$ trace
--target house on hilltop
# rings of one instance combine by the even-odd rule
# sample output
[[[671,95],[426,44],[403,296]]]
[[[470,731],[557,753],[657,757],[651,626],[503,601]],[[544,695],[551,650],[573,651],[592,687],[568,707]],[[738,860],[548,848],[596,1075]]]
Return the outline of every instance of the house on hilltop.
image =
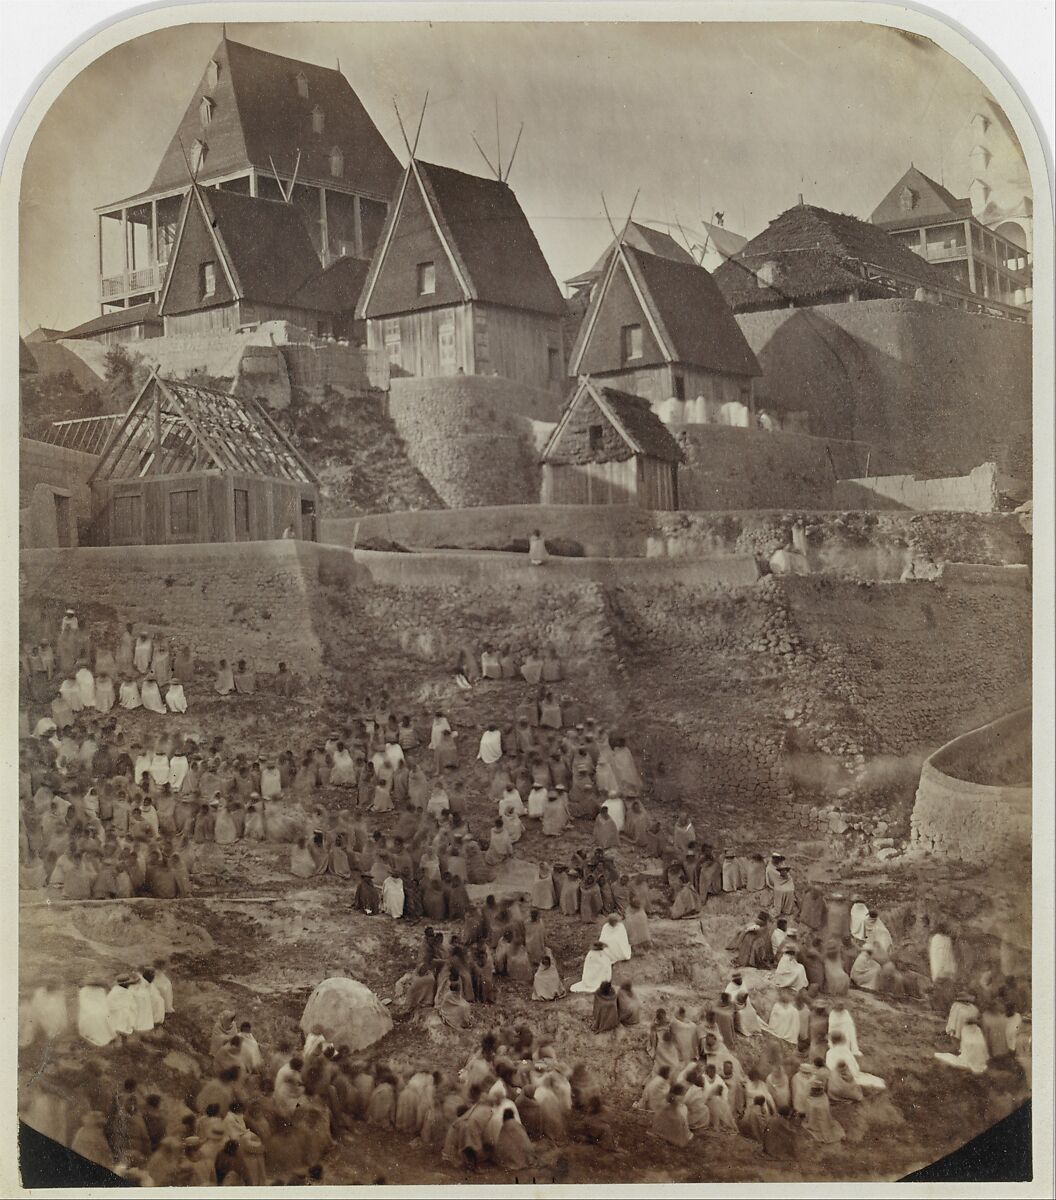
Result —
[[[158,308],[166,335],[195,334],[234,330],[244,325],[272,320],[288,321],[321,336],[348,337],[352,332],[353,314],[368,267],[364,259],[340,258],[324,268],[299,210],[292,204],[220,190],[207,190],[195,184],[187,191]]]
[[[542,504],[628,504],[652,510],[675,510],[679,508],[678,469],[684,457],[676,441],[645,398],[625,393],[583,377],[545,446],[541,458],[543,470],[541,500]]]
[[[566,386],[562,330],[566,306],[531,228],[509,185],[411,158],[406,170],[369,271],[357,314],[367,322],[367,345],[385,351],[392,368],[414,376],[498,375],[561,394]]]
[[[95,540],[111,545],[202,543],[278,539],[291,527],[297,537],[316,541],[320,484],[312,469],[258,401],[152,373],[125,416],[115,424],[90,479]]]
[[[97,209],[99,245],[99,297],[102,312],[158,300],[175,241],[190,168],[201,187],[280,201],[288,192],[291,204],[300,214],[318,259],[325,265],[340,257],[370,258],[387,215],[389,200],[400,178],[400,164],[341,70],[304,62],[231,41],[225,36],[212,56],[146,191]]]
[[[681,402],[703,396],[708,415],[717,414],[726,403],[752,408],[753,379],[762,372],[723,295],[708,271],[694,263],[678,261],[639,250],[619,239],[614,246],[578,333],[569,364],[569,374],[586,375],[657,405],[671,398]]]
[[[994,229],[988,229],[973,213],[973,197],[959,198],[912,165],[873,211],[870,221],[893,240],[927,262],[950,286],[973,293],[999,305],[1023,310],[1033,296],[1029,252]],[[975,192],[974,203],[985,213],[986,194]]]

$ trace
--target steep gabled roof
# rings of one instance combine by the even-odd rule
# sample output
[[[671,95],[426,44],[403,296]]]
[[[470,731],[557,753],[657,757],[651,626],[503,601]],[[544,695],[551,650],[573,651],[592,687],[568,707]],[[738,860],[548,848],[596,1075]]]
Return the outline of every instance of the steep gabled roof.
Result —
[[[624,271],[642,308],[659,349],[661,362],[676,363],[728,374],[755,376],[762,371],[716,282],[706,268],[653,255],[622,244],[614,247],[602,282],[596,290],[581,326],[569,367],[570,374],[577,374],[598,325],[606,320],[606,300],[616,272]],[[620,370],[627,364],[616,361],[589,369]],[[641,365],[655,365],[645,360]]]
[[[619,461],[639,454],[669,462],[680,463],[684,457],[678,444],[645,398],[594,383],[590,378],[584,377],[568,402],[541,455],[541,462],[557,464],[593,461],[594,457],[586,446],[579,444],[571,448],[561,446],[577,408],[585,402],[593,402],[619,435],[625,448],[624,452],[610,453],[605,457]]]
[[[309,279],[289,297],[289,303],[295,307],[342,315],[354,312],[360,298],[369,268],[369,261],[354,257],[341,257]]]
[[[178,474],[204,470],[232,471],[302,483],[319,483],[315,473],[259,402],[247,396],[239,397],[195,384],[192,380],[163,379],[153,372],[126,414],[113,430],[89,480],[130,479],[152,474]],[[155,471],[155,429],[161,427],[161,457]]]
[[[423,204],[427,218],[439,239],[464,301],[471,300],[560,317],[565,313],[564,300],[517,198],[508,184],[417,160],[409,164],[394,204],[391,208],[370,270],[359,315],[375,318],[389,315],[376,301],[375,292],[389,264],[407,265],[400,262],[397,227],[412,202]],[[409,307],[422,308],[436,303],[427,297]]]
[[[911,227],[942,219],[956,219],[971,216],[972,208],[970,199],[959,199],[942,185],[911,165],[903,176],[886,195],[871,215],[870,220],[874,225],[882,225],[890,228]],[[908,210],[902,207],[902,197],[907,188],[912,194],[912,208]]]
[[[291,304],[291,295],[320,273],[321,265],[300,211],[293,205],[221,189],[206,189],[195,185],[189,191],[181,213],[171,257],[159,301],[158,311],[169,316],[174,310],[169,298],[170,286],[175,278],[185,229],[196,210],[205,223],[230,286],[231,294],[240,299],[275,305]]]
[[[113,330],[128,328],[140,324],[155,324],[160,331],[162,324],[155,302],[152,301],[103,314],[71,329],[61,336],[71,339],[91,338]]]
[[[291,174],[300,151],[299,178],[321,181],[340,190],[354,190],[388,200],[400,177],[400,164],[342,72],[223,39],[212,57],[220,70],[214,85],[208,65],[155,175],[148,192],[179,188],[188,182],[184,155],[197,139],[205,143],[206,153],[199,177],[203,182],[252,166],[270,172],[272,158],[278,171]],[[330,151],[335,146],[342,151],[345,167],[341,178],[330,176]],[[209,124],[203,126],[200,114],[203,97],[212,102]],[[317,106],[323,113],[323,129],[317,133],[311,115]],[[299,93],[297,75],[304,76],[308,96]]]
[[[621,236],[624,244],[675,261],[687,263],[695,263],[691,254],[681,246],[668,234],[637,222],[628,221]],[[609,262],[615,243],[611,241],[603,253],[588,271],[583,272],[565,281],[567,286],[576,287],[593,281],[601,276]]]
[[[867,279],[862,269],[866,265],[905,277],[927,287],[948,287],[948,281],[940,271],[877,226],[852,217],[809,205],[797,205],[776,217],[765,230],[748,242],[740,253],[717,268],[714,278],[734,310],[807,300],[857,290],[864,296],[884,296],[890,293]],[[768,264],[773,266],[769,285],[761,286],[757,274]]]

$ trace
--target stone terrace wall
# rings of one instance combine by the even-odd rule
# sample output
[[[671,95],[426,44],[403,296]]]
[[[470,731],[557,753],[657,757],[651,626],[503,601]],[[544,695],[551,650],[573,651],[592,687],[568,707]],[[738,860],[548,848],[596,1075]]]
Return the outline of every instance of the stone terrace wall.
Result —
[[[350,546],[357,527],[359,542],[375,537],[421,548],[508,549],[538,527],[548,540],[577,547],[588,557],[708,558],[725,555],[755,555],[763,560],[791,542],[793,524],[801,523],[806,531],[813,570],[869,578],[899,578],[908,564],[920,560],[936,563],[946,560],[986,564],[1023,563],[1028,560],[1029,540],[1015,516],[1007,514],[788,511],[651,513],[631,506],[559,506],[519,505],[450,511],[384,513],[355,518],[323,520],[322,537],[327,541]]]
[[[740,314],[736,317],[765,374],[755,383],[758,407],[810,412],[812,433],[862,441],[884,447],[902,468],[938,475],[962,475],[983,462],[995,461],[1001,471],[1019,478],[1031,478],[1032,330],[1031,325],[959,312],[942,306],[896,299]]]
[[[805,435],[717,425],[684,425],[671,427],[685,453],[686,461],[679,472],[679,506],[685,510],[710,510],[791,507],[834,509],[833,489],[838,477],[863,475],[868,463],[871,470],[881,469],[881,452],[865,444]]]
[[[1029,855],[1031,832],[1031,788],[1022,782],[1030,774],[1031,710],[1025,708],[960,737],[938,750],[923,764],[912,817],[913,846],[937,854],[970,861],[990,861],[995,854],[1007,853]]]
[[[546,420],[555,408],[555,399],[548,394],[505,379],[475,376],[391,379],[388,405],[390,417],[407,448],[408,457],[449,508],[521,503],[539,496],[540,474],[532,420]]]
[[[68,604],[85,613],[90,623],[112,628],[116,622],[146,624],[174,637],[193,635],[196,656],[205,662],[245,657],[261,670],[272,671],[282,659],[310,674],[319,668],[322,651],[306,606],[313,586],[314,565],[311,544],[292,541],[271,541],[234,544],[116,547],[23,551],[19,567],[24,634],[36,640],[45,633],[31,626],[36,613],[57,617]]]
[[[996,464],[986,462],[963,476],[936,478],[921,478],[911,475],[882,475],[873,477],[841,479],[834,487],[834,498],[839,506],[868,509],[903,508],[915,511],[944,511],[995,512],[999,507]]]

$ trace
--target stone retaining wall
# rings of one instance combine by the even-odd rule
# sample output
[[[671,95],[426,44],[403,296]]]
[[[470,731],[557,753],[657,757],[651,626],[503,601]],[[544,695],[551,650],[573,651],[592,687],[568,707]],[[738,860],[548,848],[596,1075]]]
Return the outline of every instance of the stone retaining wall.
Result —
[[[985,463],[963,476],[936,478],[921,478],[911,475],[881,475],[873,477],[841,479],[834,487],[834,500],[841,506],[869,509],[902,508],[917,511],[936,511],[995,512],[999,507],[996,464]]]
[[[978,782],[1020,772],[1008,768],[1030,758],[1031,710],[1026,708],[959,737],[936,751],[923,765],[912,816],[912,840],[914,847],[937,855],[969,861],[991,861],[997,854],[1021,855],[1026,863],[1030,855],[1032,789],[1024,782]]]

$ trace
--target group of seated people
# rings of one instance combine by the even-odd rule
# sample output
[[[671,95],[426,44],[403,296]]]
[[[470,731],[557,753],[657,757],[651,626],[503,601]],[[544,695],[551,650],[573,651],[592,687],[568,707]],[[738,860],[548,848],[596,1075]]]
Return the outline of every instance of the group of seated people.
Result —
[[[465,691],[481,680],[504,681],[521,680],[535,686],[561,682],[564,677],[562,664],[553,645],[546,647],[540,656],[537,646],[529,646],[522,651],[516,651],[507,643],[497,647],[491,644],[484,645],[478,658],[466,648],[459,652],[455,670],[455,680]]]

